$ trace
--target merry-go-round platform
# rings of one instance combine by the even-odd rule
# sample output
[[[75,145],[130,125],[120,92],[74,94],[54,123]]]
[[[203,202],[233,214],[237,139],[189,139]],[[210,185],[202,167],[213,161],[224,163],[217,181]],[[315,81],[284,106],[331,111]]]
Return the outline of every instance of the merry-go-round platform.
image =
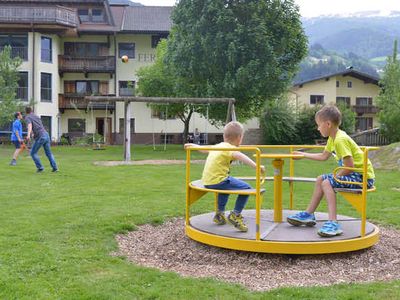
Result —
[[[241,232],[228,222],[226,225],[218,225],[213,222],[214,212],[194,216],[190,218],[189,224],[186,224],[186,233],[190,238],[203,243],[219,247],[238,250],[257,252],[289,254],[314,254],[331,253],[352,251],[370,247],[378,241],[379,229],[373,224],[367,221],[365,236],[361,237],[360,232],[361,220],[341,215],[337,215],[344,232],[342,235],[327,238],[321,237],[317,234],[318,230],[327,219],[327,213],[316,213],[317,224],[313,227],[301,226],[293,226],[285,221],[278,223],[273,221],[273,210],[260,210],[260,240],[256,240],[256,210],[244,210],[242,214],[248,227],[248,232]],[[298,211],[283,210],[283,219],[286,220],[286,217]]]

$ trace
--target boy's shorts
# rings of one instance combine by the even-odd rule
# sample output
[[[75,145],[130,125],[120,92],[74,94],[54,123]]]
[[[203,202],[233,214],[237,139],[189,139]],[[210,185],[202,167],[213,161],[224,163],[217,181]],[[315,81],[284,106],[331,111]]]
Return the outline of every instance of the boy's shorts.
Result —
[[[342,188],[357,189],[361,189],[363,185],[353,184],[347,184],[336,181],[332,174],[324,174],[322,175],[321,175],[323,179],[324,180],[328,179],[330,183],[333,188]],[[363,181],[363,177],[360,173],[356,172],[354,172],[347,175],[341,176],[336,176],[338,180],[353,182],[361,182]],[[374,179],[367,179],[367,187],[368,189],[373,187],[374,185]]]
[[[16,141],[12,141],[12,142],[15,146],[16,149],[20,149],[21,148],[21,144],[17,139]]]

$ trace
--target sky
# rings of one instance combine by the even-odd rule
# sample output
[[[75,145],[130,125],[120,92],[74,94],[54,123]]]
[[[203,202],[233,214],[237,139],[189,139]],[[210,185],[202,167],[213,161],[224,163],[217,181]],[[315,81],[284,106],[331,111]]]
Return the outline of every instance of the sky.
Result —
[[[398,0],[324,0],[294,0],[300,7],[300,12],[303,17],[313,17],[321,15],[334,14],[348,14],[363,11],[378,10],[386,12],[389,11],[400,11],[400,1]],[[173,6],[177,0],[132,0],[135,2],[139,2],[145,5],[152,6]]]

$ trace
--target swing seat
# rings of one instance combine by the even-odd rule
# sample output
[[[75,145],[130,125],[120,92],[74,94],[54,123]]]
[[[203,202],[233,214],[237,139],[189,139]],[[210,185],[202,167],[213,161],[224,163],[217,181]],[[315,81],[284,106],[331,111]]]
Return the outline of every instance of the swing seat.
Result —
[[[252,189],[230,190],[221,190],[209,188],[206,188],[201,181],[202,180],[196,180],[189,183],[189,200],[190,204],[194,203],[207,193],[210,192],[217,194],[227,194],[248,195],[254,195],[258,194],[256,189]],[[260,194],[263,194],[265,191],[265,189],[260,189]]]

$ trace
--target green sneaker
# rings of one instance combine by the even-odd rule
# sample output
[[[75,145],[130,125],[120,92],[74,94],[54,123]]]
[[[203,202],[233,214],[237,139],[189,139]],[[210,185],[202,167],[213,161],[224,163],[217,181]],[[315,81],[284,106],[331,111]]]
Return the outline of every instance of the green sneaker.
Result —
[[[225,225],[227,220],[225,216],[224,212],[217,212],[214,217],[213,219],[214,223],[216,223],[218,225]]]
[[[237,215],[233,212],[231,212],[228,217],[229,222],[236,228],[240,231],[245,232],[249,231],[247,226],[243,221],[243,217],[241,214]]]

